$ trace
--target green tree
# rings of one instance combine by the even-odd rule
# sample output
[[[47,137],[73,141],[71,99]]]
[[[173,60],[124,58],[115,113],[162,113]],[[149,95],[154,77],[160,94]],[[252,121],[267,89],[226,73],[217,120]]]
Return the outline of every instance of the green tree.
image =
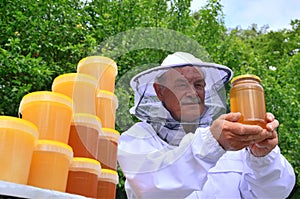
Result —
[[[19,103],[22,97],[29,92],[40,90],[50,90],[52,81],[57,75],[76,71],[76,66],[80,59],[90,55],[99,54],[107,56],[115,60],[118,65],[118,74],[116,83],[128,85],[130,77],[137,72],[150,67],[158,65],[167,54],[176,50],[192,52],[205,61],[212,61],[229,66],[234,71],[236,75],[250,73],[260,76],[266,93],[267,110],[275,114],[281,124],[278,130],[279,138],[279,144],[283,153],[293,165],[298,176],[296,191],[299,190],[300,182],[299,142],[300,138],[299,109],[299,73],[300,59],[299,55],[300,27],[300,20],[291,21],[292,30],[268,31],[267,25],[259,29],[255,24],[245,30],[238,28],[227,30],[224,24],[223,8],[220,0],[207,0],[207,4],[198,11],[192,14],[189,8],[192,0],[103,0],[83,1],[79,0],[71,1],[61,0],[57,1],[5,0],[0,2],[0,91],[1,95],[0,114],[17,116]],[[133,103],[132,91],[128,87],[124,88],[120,86],[115,90],[120,101],[125,100],[124,111],[118,113],[122,120],[116,128],[121,132],[135,120],[128,112]],[[118,198],[126,198],[123,185],[125,178],[119,168],[120,182],[117,189]]]

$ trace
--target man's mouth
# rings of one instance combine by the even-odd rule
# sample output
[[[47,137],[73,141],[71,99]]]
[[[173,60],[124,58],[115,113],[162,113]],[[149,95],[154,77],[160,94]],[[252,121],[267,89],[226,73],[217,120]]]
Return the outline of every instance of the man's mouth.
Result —
[[[201,102],[200,98],[187,98],[189,99],[184,99],[181,101],[181,105],[200,105],[201,103]]]

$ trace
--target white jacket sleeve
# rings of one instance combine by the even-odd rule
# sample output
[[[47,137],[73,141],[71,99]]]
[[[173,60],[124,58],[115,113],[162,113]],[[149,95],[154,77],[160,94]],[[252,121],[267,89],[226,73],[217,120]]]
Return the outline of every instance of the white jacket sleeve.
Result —
[[[184,198],[196,190],[201,190],[207,179],[208,170],[214,166],[219,159],[225,152],[215,139],[212,136],[208,128],[202,129],[198,128],[195,134],[186,134],[178,147],[174,147],[167,144],[158,137],[150,125],[143,123],[138,123],[121,135],[118,148],[118,160],[121,168],[132,190],[135,194],[137,198]]]
[[[244,198],[278,198],[282,199],[287,197],[291,191],[295,183],[295,174],[293,169],[289,162],[281,154],[278,146],[270,152],[267,156],[263,157],[257,157],[253,156],[250,152],[245,150],[246,163],[245,167],[246,171],[242,179],[241,186],[241,192]]]

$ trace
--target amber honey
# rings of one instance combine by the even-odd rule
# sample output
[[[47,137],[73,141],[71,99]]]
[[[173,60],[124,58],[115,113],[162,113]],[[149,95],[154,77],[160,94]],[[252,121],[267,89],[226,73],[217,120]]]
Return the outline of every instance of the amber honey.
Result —
[[[120,136],[119,132],[113,129],[107,128],[102,128],[102,132],[100,134],[99,132],[98,141],[97,161],[101,162],[102,168],[106,169],[115,170],[117,169],[117,153],[118,141]]]
[[[74,157],[71,165],[69,169],[69,173],[68,178],[66,192],[80,195],[92,198],[96,198],[97,196],[97,186],[98,178],[101,172],[101,164],[96,160],[88,158],[86,158]]]
[[[87,74],[95,77],[98,81],[98,85],[99,89],[104,90],[111,91],[109,92],[114,92],[115,86],[115,79],[118,71],[117,70],[117,66],[114,60],[111,59],[107,57],[101,56],[90,56],[80,60],[77,66],[77,72]]]
[[[107,169],[102,169],[101,173],[98,179],[97,195],[97,199],[115,199],[116,193],[116,186],[118,183],[118,174],[116,171]]]
[[[38,133],[37,127],[32,123],[22,119],[9,116],[0,116],[0,162],[0,180],[2,180],[22,184],[27,184],[32,154],[37,141]]]
[[[58,142],[68,143],[69,133],[72,118],[73,114],[73,100],[67,96],[60,93],[53,92],[47,91],[37,91],[28,94],[23,97],[20,103],[19,112],[23,118],[31,122],[37,126],[39,133],[39,139],[51,140],[60,141]]]
[[[97,92],[96,101],[96,114],[101,120],[103,129],[104,128],[110,128],[114,129],[115,128],[115,124],[116,110],[118,107],[118,101],[117,97],[114,93],[104,90],[100,90]]]
[[[266,110],[265,103],[264,90],[261,84],[260,78],[254,75],[242,75],[234,78],[231,80],[232,87],[230,91],[230,104],[231,112],[240,112],[242,116],[239,121],[240,123],[254,125],[258,125],[264,128],[266,124],[265,120]]]
[[[71,159],[73,158],[73,153],[72,148],[68,145],[61,142],[54,141],[50,140],[39,140],[37,145],[33,153],[31,163],[29,176],[28,180],[28,184],[34,186],[42,188],[51,189],[64,192],[66,188],[69,167],[71,163]]]
[[[74,103],[74,113],[84,113],[95,114],[95,99],[96,93],[98,86],[98,81],[92,76],[84,74],[74,73],[68,73],[56,77],[53,82],[52,85],[52,91],[60,93],[66,95],[72,99]]]
[[[98,135],[101,131],[101,121],[97,116],[89,114],[81,114],[77,113],[79,114],[74,114],[73,120],[71,124],[69,139],[69,140],[68,144],[73,148],[74,156],[75,157],[83,157],[95,159],[97,158],[98,142]]]

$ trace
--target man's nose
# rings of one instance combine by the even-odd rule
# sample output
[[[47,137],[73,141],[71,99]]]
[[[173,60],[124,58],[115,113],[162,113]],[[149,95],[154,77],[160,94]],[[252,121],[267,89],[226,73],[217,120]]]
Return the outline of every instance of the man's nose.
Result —
[[[192,97],[197,96],[196,88],[194,86],[190,85],[191,86],[188,86],[185,92],[187,96],[194,96]]]

